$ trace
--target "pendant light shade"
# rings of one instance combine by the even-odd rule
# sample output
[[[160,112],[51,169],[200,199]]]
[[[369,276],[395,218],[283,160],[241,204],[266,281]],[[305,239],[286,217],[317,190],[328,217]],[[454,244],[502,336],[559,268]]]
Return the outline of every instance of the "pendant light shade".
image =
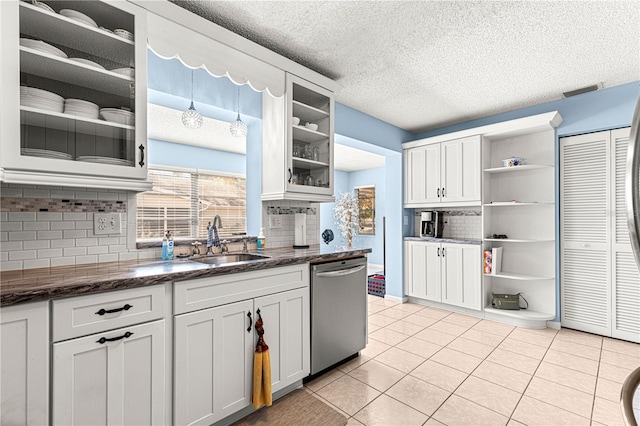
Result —
[[[201,127],[203,123],[203,117],[195,108],[193,100],[193,71],[192,69],[191,94],[191,103],[189,108],[183,113],[182,118],[182,122],[185,127],[192,129],[196,129]]]
[[[239,111],[240,109],[240,86],[238,86],[238,101],[237,118],[235,122],[230,125],[230,133],[235,137],[246,137],[248,129],[246,124],[241,120]]]

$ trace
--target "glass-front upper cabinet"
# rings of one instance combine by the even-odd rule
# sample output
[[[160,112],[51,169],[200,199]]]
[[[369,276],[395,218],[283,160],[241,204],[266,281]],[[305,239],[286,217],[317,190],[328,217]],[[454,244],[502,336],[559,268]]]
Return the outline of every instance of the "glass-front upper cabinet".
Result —
[[[286,73],[286,91],[283,97],[275,98],[267,94],[263,94],[263,141],[262,200],[292,200],[322,202],[334,202],[334,97],[333,92],[294,75]]]
[[[0,1],[0,20],[2,24],[2,129],[0,133],[1,166],[4,170],[3,181],[12,182],[63,184],[93,184],[97,186],[137,190],[147,189],[146,116],[146,23],[144,11],[135,5],[120,1],[19,1]],[[101,177],[106,179],[87,179],[87,177]]]

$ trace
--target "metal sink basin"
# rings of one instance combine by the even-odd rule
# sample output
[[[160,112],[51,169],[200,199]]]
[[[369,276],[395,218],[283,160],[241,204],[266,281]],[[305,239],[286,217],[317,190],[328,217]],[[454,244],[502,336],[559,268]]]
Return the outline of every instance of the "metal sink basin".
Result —
[[[234,253],[230,254],[218,255],[207,256],[203,256],[189,259],[196,262],[214,265],[218,265],[234,263],[245,262],[255,262],[263,260],[269,259],[269,256],[259,255],[255,254],[241,253]]]

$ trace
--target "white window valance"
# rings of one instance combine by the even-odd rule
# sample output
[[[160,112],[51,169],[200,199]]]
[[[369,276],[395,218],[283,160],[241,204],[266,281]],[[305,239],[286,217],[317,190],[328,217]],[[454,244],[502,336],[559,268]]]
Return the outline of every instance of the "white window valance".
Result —
[[[208,72],[217,77],[227,76],[235,83],[240,85],[249,84],[255,91],[266,92],[277,98],[283,95],[285,91],[285,75],[284,71],[190,29],[184,27],[160,16],[150,13],[147,18],[148,26],[148,40],[149,46],[157,55],[166,59],[177,58],[187,66],[191,68],[197,68],[204,67]]]

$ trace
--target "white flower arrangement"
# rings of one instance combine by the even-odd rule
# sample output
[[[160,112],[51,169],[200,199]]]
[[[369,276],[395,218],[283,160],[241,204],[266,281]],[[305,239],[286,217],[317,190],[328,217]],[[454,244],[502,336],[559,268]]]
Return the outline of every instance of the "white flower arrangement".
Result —
[[[334,209],[334,216],[336,220],[336,224],[341,233],[342,237],[347,239],[348,246],[351,247],[353,237],[357,236],[359,231],[359,206],[357,194],[350,192],[345,193],[342,193],[336,202]]]

